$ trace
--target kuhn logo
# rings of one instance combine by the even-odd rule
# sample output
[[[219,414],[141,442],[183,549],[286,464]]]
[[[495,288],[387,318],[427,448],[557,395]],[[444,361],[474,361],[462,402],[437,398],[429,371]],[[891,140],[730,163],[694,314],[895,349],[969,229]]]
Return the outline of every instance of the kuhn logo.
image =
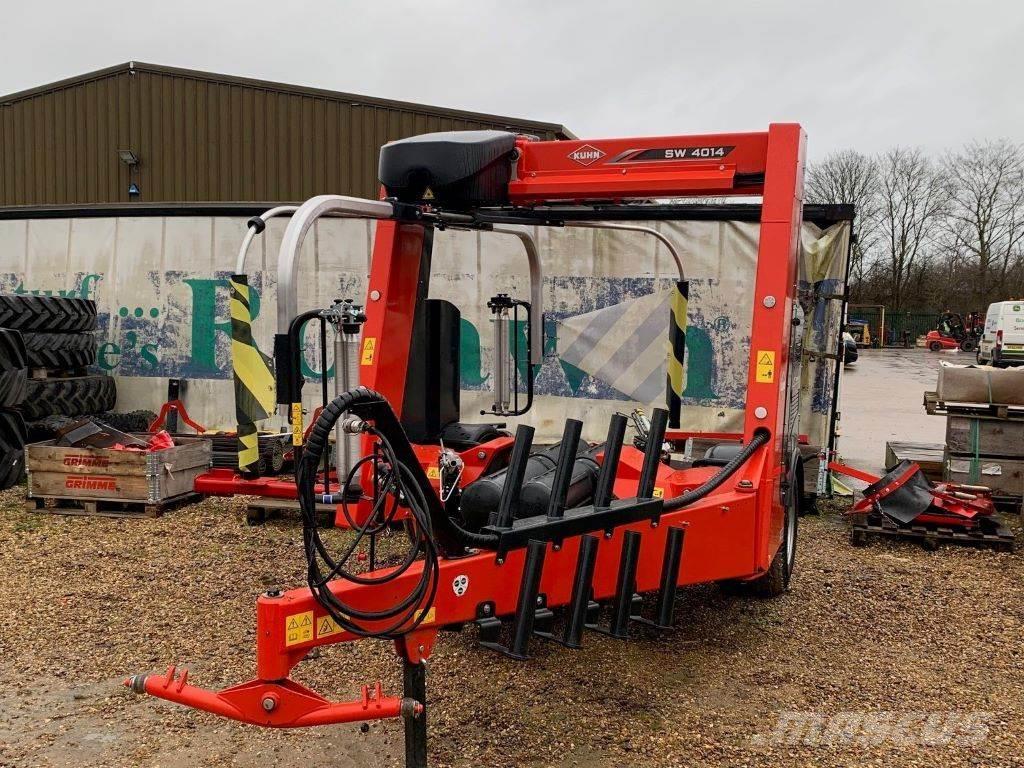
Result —
[[[590,145],[583,145],[572,152],[567,156],[572,160],[582,165],[587,166],[604,157],[606,153]]]

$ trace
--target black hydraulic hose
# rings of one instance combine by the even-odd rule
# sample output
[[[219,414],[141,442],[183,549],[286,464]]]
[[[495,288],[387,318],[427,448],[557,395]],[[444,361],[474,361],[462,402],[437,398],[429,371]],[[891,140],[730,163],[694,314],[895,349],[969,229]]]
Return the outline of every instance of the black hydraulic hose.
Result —
[[[382,401],[382,397],[372,390],[360,388],[343,394],[327,405],[315,423],[297,470],[297,483],[303,520],[303,539],[307,565],[307,583],[316,600],[342,629],[360,636],[396,638],[413,630],[422,622],[438,588],[438,553],[431,526],[429,507],[421,489],[409,467],[398,461],[393,447],[386,437],[371,426],[368,431],[375,437],[380,448],[379,462],[387,468],[374,509],[362,526],[352,526],[355,536],[336,561],[330,554],[320,536],[316,514],[315,483],[320,459],[324,456],[329,437],[338,419],[357,405]],[[393,517],[400,497],[408,507],[410,514],[410,546],[401,563],[380,576],[360,575],[349,571],[344,567],[363,539],[379,528],[375,517],[385,507],[388,494],[396,499],[385,519]],[[422,556],[422,572],[403,597],[397,598],[390,606],[374,611],[362,610],[346,603],[331,591],[329,581],[339,578],[358,585],[371,587],[392,582],[406,572]],[[353,468],[351,475],[374,457],[364,457]],[[365,625],[367,621],[377,623],[372,627]],[[345,513],[351,524],[352,520],[345,508]]]
[[[759,448],[767,444],[770,438],[770,433],[767,429],[759,428],[755,432],[748,444],[718,472],[701,485],[679,496],[666,500],[664,506],[664,511],[673,511],[687,506],[703,498],[720,486],[741,466],[748,461]]]

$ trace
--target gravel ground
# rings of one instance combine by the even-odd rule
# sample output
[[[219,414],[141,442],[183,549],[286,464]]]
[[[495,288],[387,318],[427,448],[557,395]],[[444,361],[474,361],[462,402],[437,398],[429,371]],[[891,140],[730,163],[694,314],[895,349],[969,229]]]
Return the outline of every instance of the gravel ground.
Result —
[[[676,631],[624,643],[590,634],[578,653],[536,642],[536,659],[521,665],[476,647],[474,631],[441,636],[429,669],[431,765],[470,766],[919,766],[1022,766],[1024,691],[1024,556],[947,547],[930,554],[910,544],[880,542],[859,550],[849,546],[843,522],[833,510],[802,521],[797,572],[791,593],[774,601],[752,601],[709,586],[680,591]],[[195,683],[215,688],[250,679],[254,664],[254,598],[262,588],[303,583],[299,522],[286,520],[247,528],[239,501],[212,500],[150,520],[63,517],[23,511],[19,490],[0,493],[0,766],[14,766],[400,766],[403,746],[399,723],[374,723],[365,735],[352,725],[283,732],[252,728],[128,692],[120,684],[127,673],[164,670],[169,662],[188,665]],[[984,737],[973,743],[920,746],[885,740],[877,744],[773,744],[769,737],[784,712],[846,713],[977,713]],[[358,683],[382,678],[390,691],[400,691],[393,651],[382,641],[332,646],[297,667],[298,679],[330,697],[353,696]]]

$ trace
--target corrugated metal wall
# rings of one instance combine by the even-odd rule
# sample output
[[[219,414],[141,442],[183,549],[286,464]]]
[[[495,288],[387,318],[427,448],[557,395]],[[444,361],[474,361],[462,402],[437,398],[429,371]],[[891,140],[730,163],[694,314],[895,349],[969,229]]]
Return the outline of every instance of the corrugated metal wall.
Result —
[[[0,206],[146,201],[157,202],[301,200],[322,192],[377,197],[376,164],[380,146],[390,140],[431,131],[512,128],[556,139],[552,126],[524,121],[497,119],[332,93],[146,65],[134,65],[15,95],[0,104]],[[117,149],[132,149],[142,161],[133,172],[118,159]],[[134,180],[142,193],[131,199],[127,189]]]

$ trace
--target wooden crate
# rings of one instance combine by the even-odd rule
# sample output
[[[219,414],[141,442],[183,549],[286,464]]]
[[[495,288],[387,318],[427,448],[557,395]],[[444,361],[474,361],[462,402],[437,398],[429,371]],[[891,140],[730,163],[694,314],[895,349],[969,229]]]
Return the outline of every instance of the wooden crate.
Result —
[[[74,501],[97,501],[126,503],[159,504],[193,493],[194,479],[207,470],[211,462],[211,446],[209,441],[198,438],[176,437],[174,447],[151,453],[91,448],[57,447],[52,440],[26,446],[29,499],[62,499]]]
[[[944,446],[940,444],[909,442],[902,441],[890,441],[886,443],[885,458],[885,468],[887,472],[904,460],[909,460],[918,464],[926,478],[935,482],[941,481],[943,477],[944,465]]]
[[[1024,421],[965,415],[951,413],[947,416],[946,445],[950,455],[978,455],[983,457],[1024,458]]]
[[[947,454],[944,479],[955,483],[980,485],[990,488],[994,496],[1004,499],[1020,499],[1024,494],[1024,459],[1011,459],[992,457],[959,456]]]

